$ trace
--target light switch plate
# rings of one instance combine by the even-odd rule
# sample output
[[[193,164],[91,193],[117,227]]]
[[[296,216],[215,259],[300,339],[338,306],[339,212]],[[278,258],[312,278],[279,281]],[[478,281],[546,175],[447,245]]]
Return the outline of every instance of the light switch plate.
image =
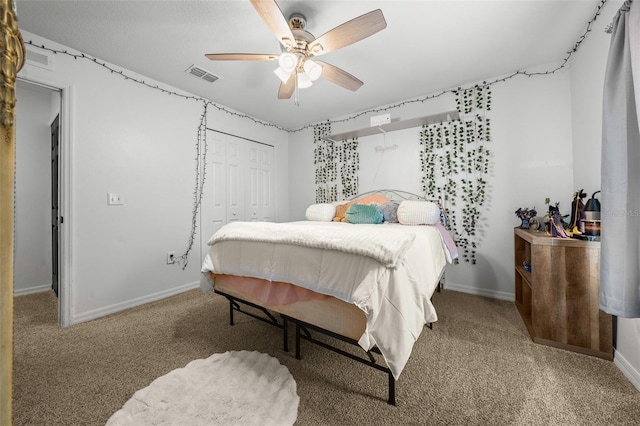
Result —
[[[110,205],[123,205],[123,201],[121,196],[119,195],[121,194],[113,193],[107,193],[107,204]]]

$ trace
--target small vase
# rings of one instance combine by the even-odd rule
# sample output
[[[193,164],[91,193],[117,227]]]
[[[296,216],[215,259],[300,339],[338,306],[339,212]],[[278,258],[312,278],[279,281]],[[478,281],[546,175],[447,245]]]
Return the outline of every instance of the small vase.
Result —
[[[529,218],[525,218],[521,220],[523,221],[522,222],[520,226],[521,229],[529,229],[530,224],[530,220]]]

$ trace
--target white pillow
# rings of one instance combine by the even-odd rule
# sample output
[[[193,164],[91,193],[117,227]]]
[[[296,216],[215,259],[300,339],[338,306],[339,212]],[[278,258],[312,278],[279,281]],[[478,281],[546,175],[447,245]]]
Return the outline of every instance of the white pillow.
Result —
[[[440,219],[440,210],[438,204],[430,201],[403,200],[398,207],[397,213],[398,221],[404,225],[431,225],[437,223]]]
[[[313,221],[331,221],[334,219],[336,211],[336,206],[332,204],[326,203],[316,204],[310,205],[307,209],[305,214],[306,220]]]

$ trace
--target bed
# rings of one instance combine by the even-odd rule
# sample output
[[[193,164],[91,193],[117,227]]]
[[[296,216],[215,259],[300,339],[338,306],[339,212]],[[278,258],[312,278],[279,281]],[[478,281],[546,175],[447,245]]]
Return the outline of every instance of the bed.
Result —
[[[408,360],[413,346],[425,325],[437,321],[437,314],[431,302],[432,293],[439,287],[445,265],[458,256],[455,247],[443,225],[444,211],[439,203],[402,191],[383,190],[360,195],[340,205],[321,204],[310,206],[306,216],[310,220],[286,223],[252,222],[229,223],[218,230],[209,240],[209,252],[203,264],[201,286],[205,292],[213,291],[229,299],[231,325],[234,311],[240,311],[271,323],[283,329],[284,350],[288,350],[288,328],[290,323],[295,324],[296,358],[300,358],[300,341],[305,340],[322,345],[387,373],[389,377],[388,403],[395,404],[395,384]],[[316,331],[360,346],[367,354],[362,359],[312,336]],[[260,311],[261,316],[240,307],[247,306]],[[371,352],[377,352],[385,363],[378,362]],[[401,223],[394,223],[393,206]],[[386,221],[378,223],[381,214]]]

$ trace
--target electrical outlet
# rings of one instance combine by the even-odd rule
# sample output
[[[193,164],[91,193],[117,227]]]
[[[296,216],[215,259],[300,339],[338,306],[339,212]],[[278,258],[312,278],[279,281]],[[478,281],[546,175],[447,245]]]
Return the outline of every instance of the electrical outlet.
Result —
[[[167,264],[175,264],[176,260],[175,259],[175,252],[171,251],[169,252],[167,252],[166,260]]]

